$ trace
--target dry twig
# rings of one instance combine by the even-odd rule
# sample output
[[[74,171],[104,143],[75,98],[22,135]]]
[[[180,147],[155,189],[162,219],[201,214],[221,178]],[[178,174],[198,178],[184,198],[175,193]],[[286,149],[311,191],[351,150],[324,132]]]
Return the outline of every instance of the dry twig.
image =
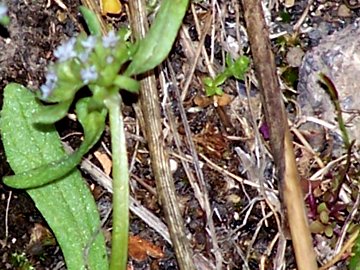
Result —
[[[298,267],[299,270],[309,270],[318,269],[307,220],[303,195],[300,186],[290,134],[278,79],[276,73],[276,67],[273,53],[272,53],[268,30],[265,21],[262,6],[262,1],[246,0],[242,0],[245,20],[256,73],[262,97],[266,120],[269,125],[270,133],[270,141],[275,164],[280,185],[281,194],[287,215]]]
[[[180,269],[188,270],[195,269],[189,244],[185,234],[183,221],[178,204],[173,180],[168,163],[168,155],[165,149],[163,139],[159,104],[155,78],[154,74],[150,73],[141,80],[141,92],[140,99],[144,120],[153,171],[160,201],[162,205],[169,230],[171,238],[173,242],[176,255]],[[146,10],[146,4],[145,0],[129,1],[129,5],[131,20],[131,28],[137,38],[143,38],[147,32],[148,26]]]
[[[208,192],[205,181],[203,173],[199,161],[198,154],[195,148],[195,145],[192,138],[189,124],[188,122],[183,104],[179,101],[178,107],[184,128],[186,136],[187,143],[189,147],[192,157],[194,161],[195,172],[198,179],[198,184],[196,181],[192,181],[192,187],[196,188],[193,190],[199,190],[198,195],[199,202],[206,214],[207,224],[212,245],[213,253],[216,259],[216,266],[218,270],[222,269],[223,258],[219,247],[215,230],[215,227],[212,216],[212,211],[209,198]],[[174,80],[175,75],[170,62],[168,65],[174,86],[175,98],[180,101],[180,92]],[[172,128],[175,130],[175,127]]]

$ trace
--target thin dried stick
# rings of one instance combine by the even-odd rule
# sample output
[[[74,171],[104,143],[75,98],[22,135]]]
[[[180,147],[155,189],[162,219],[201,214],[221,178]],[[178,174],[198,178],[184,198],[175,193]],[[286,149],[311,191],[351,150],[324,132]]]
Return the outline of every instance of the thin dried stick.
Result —
[[[194,163],[195,170],[198,180],[198,185],[202,194],[203,202],[203,210],[205,211],[207,220],[207,228],[208,228],[212,245],[212,251],[216,259],[216,269],[221,270],[222,266],[223,258],[218,243],[216,234],[215,227],[212,216],[212,211],[209,199],[208,191],[206,185],[204,177],[199,161],[198,155],[195,147],[187,117],[185,111],[185,109],[182,102],[178,102],[178,107],[180,114],[181,119],[183,124],[186,136],[187,143],[189,147]],[[175,98],[180,101],[180,92],[176,84],[174,82]],[[172,78],[174,78],[175,74],[170,63],[168,63],[169,70]]]
[[[213,162],[203,154],[199,153],[199,156],[204,160],[205,160],[207,165],[211,168],[223,174],[232,178],[238,182],[242,184],[245,184],[251,186],[251,187],[260,188],[260,185],[251,181],[241,178],[241,177],[234,174],[219,166]]]
[[[297,128],[293,127],[292,126],[291,130],[297,137],[301,142],[303,145],[303,147],[313,155],[313,157],[319,166],[320,168],[324,168],[325,166],[324,164],[318,155],[313,149],[309,143]]]
[[[286,211],[294,248],[297,264],[299,270],[312,270],[317,269],[317,264],[313,247],[307,219],[303,195],[299,182],[299,178],[296,166],[289,128],[282,98],[278,79],[276,71],[274,56],[271,50],[271,45],[269,37],[269,33],[265,21],[261,0],[242,0],[245,20],[256,73],[262,97],[266,120],[269,125],[271,146],[280,186],[281,194]]]
[[[196,58],[192,59],[192,64],[188,74],[186,75],[187,79],[183,88],[182,89],[181,100],[184,100],[187,94],[189,88],[192,81],[193,76],[196,68],[197,63],[201,53],[203,50],[203,46],[207,32],[209,31],[211,24],[211,17],[209,17],[209,18],[206,22],[204,27],[204,31],[202,32],[201,36],[198,46],[196,50],[195,57]],[[201,32],[197,32],[200,33],[201,33]]]
[[[184,156],[184,154],[182,150],[183,145],[182,144],[180,136],[178,131],[174,114],[171,109],[170,103],[168,102],[169,103],[164,106],[163,107],[164,113],[166,117],[168,120],[170,129],[172,133],[173,139],[177,148],[178,152],[179,155]],[[191,170],[189,165],[184,158],[180,159],[180,160],[191,187],[193,188],[195,198],[197,199],[199,203],[201,208],[204,209],[204,198],[200,188],[197,182],[196,181],[195,177]],[[164,89],[166,83],[162,81],[163,92],[167,92],[167,89]],[[172,78],[173,83],[174,85],[174,78]],[[163,71],[161,77],[165,77],[163,76]],[[164,79],[165,82],[165,78]]]
[[[335,166],[339,163],[346,159],[347,155],[346,154],[336,159],[331,161],[324,167],[316,171],[309,179],[311,181],[321,180],[324,176],[325,175],[329,172],[331,168]]]
[[[350,213],[346,219],[344,223],[344,225],[341,231],[340,236],[336,244],[335,249],[335,253],[339,253],[345,237],[347,233],[348,229],[350,225],[353,221],[359,209],[360,201],[360,194],[358,193],[356,200],[354,204]]]
[[[159,104],[155,78],[154,74],[149,74],[141,80],[141,90],[140,99],[145,125],[152,166],[160,201],[162,205],[172,241],[173,241],[175,251],[178,263],[180,269],[188,270],[195,269],[194,263],[192,259],[192,252],[189,245],[188,240],[185,235],[183,219],[180,212],[179,205],[177,201],[174,183],[170,170],[168,160],[168,155],[165,149],[163,137]],[[143,38],[148,30],[148,26],[146,10],[146,4],[145,0],[134,0],[129,2],[130,17],[132,31],[137,38]]]
[[[207,53],[206,49],[204,45],[204,42],[200,42],[199,45],[200,47],[201,45],[202,54],[203,56],[210,75],[211,77],[215,77],[216,75],[215,71],[213,70],[212,63]],[[199,35],[200,35],[201,31],[199,19],[196,12],[194,4],[192,2],[191,7],[196,29]],[[214,21],[212,20],[215,18],[214,15],[212,15],[208,22],[209,24],[208,26],[206,25],[205,28],[206,29],[201,36],[203,37],[204,39],[207,34],[208,30],[207,26],[210,30],[210,26],[213,26]],[[214,26],[212,29],[212,33],[214,28]]]
[[[293,27],[294,32],[299,32],[301,26],[305,20],[310,10],[310,8],[312,5],[314,1],[315,0],[308,0],[308,3],[302,14],[297,22]]]
[[[9,215],[9,212],[10,204],[12,196],[12,190],[11,192],[10,190],[9,195],[6,206],[5,221],[5,242],[7,242],[9,235],[8,227],[9,229],[8,223],[9,217],[8,219]]]

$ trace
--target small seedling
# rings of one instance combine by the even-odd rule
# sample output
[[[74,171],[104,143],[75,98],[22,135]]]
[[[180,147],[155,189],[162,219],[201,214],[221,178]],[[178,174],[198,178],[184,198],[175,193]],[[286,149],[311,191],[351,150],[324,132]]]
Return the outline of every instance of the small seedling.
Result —
[[[15,269],[24,270],[35,270],[35,267],[33,267],[27,258],[25,253],[12,253],[11,256],[12,265]]]
[[[233,77],[239,80],[243,80],[246,72],[248,71],[250,62],[248,57],[244,56],[241,56],[234,62],[230,55],[226,55],[226,67],[224,71],[218,74],[215,78],[207,77],[203,78],[203,80],[206,96],[222,95],[224,93],[221,87],[220,87],[228,78]]]
[[[338,202],[339,198],[340,191],[345,180],[349,173],[351,162],[351,156],[355,142],[356,140],[350,141],[343,116],[338,92],[333,82],[326,74],[320,73],[320,83],[324,86],[327,91],[334,106],[336,114],[336,120],[337,120],[342,137],[344,145],[344,147],[347,152],[347,157],[345,166],[338,172],[338,174],[333,181],[332,188],[324,194],[324,201],[330,208],[330,214],[338,219],[340,218],[344,219],[341,214],[342,209],[343,211],[347,207],[343,204]],[[360,270],[360,236],[358,236],[352,250],[353,255],[350,261],[349,269],[354,270]],[[356,192],[358,192],[358,179],[352,179],[357,186]],[[356,178],[360,175],[358,169],[353,174]]]

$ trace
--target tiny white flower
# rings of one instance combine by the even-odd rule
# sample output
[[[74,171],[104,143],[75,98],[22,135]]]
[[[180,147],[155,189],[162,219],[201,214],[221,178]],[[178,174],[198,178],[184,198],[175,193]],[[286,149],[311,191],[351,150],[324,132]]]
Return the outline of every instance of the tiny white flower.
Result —
[[[51,94],[55,88],[56,84],[58,79],[56,73],[53,71],[49,71],[46,75],[46,80],[45,84],[41,85],[40,89],[42,93],[43,98],[48,98]]]
[[[84,84],[88,84],[89,82],[94,81],[98,78],[98,74],[95,66],[93,65],[91,66],[81,70],[80,73],[82,79],[84,83]]]
[[[91,52],[87,50],[78,54],[78,57],[82,63],[86,63],[89,57],[90,53]]]
[[[119,38],[112,29],[108,34],[102,37],[103,46],[106,48],[115,47],[119,39]]]
[[[107,56],[106,61],[107,64],[111,64],[114,60],[114,57],[112,56]]]
[[[64,62],[75,57],[76,57],[76,53],[75,48],[76,39],[77,38],[73,37],[68,40],[69,41],[64,42],[54,50],[54,55],[60,62]]]
[[[97,40],[95,36],[90,36],[88,37],[87,38],[87,39],[81,41],[81,45],[86,49],[92,50],[95,47],[96,43]]]

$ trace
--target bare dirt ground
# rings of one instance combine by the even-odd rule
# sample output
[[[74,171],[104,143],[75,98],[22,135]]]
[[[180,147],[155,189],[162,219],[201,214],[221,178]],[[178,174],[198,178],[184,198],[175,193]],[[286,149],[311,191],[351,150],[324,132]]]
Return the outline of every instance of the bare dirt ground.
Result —
[[[275,172],[268,143],[267,132],[253,70],[248,73],[245,82],[230,79],[222,86],[226,95],[218,100],[205,96],[202,78],[220,72],[224,67],[225,54],[229,54],[234,58],[244,54],[250,56],[240,2],[235,0],[218,1],[192,1],[175,45],[167,61],[157,71],[164,134],[177,194],[177,200],[183,215],[187,235],[194,253],[202,256],[210,265],[214,263],[212,244],[214,239],[218,242],[224,262],[223,269],[272,269],[283,264],[285,269],[297,269],[288,230],[280,227],[278,221],[283,213],[280,205]],[[36,90],[44,81],[45,66],[54,59],[52,52],[61,42],[81,31],[84,26],[83,21],[78,11],[81,1],[7,0],[11,22],[7,28],[0,28],[0,91],[8,82],[17,82]],[[321,37],[342,28],[356,20],[360,14],[356,1],[334,0],[330,1],[282,0],[263,1],[269,27],[289,117],[296,125],[297,117],[296,97],[299,64],[293,64],[293,48],[299,48],[300,58],[307,51],[318,44]],[[164,224],[163,211],[159,204],[148,150],[134,106],[135,101],[125,98],[126,107],[123,112],[126,120],[131,178],[131,195],[139,204],[157,217],[160,223],[153,227],[145,219],[132,212],[130,224],[130,233],[133,245],[129,253],[129,269],[178,269],[172,246],[159,231],[159,224]],[[40,214],[27,194],[23,191],[9,189],[0,182],[0,269],[60,269],[65,269],[61,252]],[[345,165],[345,160],[336,162],[329,172],[320,179],[310,183],[309,179],[321,168],[316,157],[305,148],[298,136],[294,133],[294,146],[311,222],[316,222],[313,237],[320,266],[332,257],[341,237],[346,240],[349,235],[342,231],[355,206],[357,192],[350,194],[350,202],[333,209],[328,221],[321,220],[316,207],[323,202],[339,206],[326,197],[329,185]],[[111,217],[106,220],[111,204],[111,195],[91,170],[82,165],[83,174],[97,201],[106,236],[111,226]],[[101,141],[85,159],[102,170],[105,175],[110,175],[109,135],[106,131]],[[81,141],[81,127],[69,117],[56,124],[63,141],[75,149]],[[204,210],[193,187],[200,177],[205,181],[216,234],[211,234],[207,229],[208,221]],[[122,14],[103,17],[114,27],[128,24],[127,4],[125,1]],[[359,162],[353,161],[347,174],[346,183],[351,187],[359,169]],[[315,154],[328,165],[334,159],[329,148],[325,147]],[[150,251],[144,257],[136,253],[139,239],[147,243]],[[5,154],[1,151],[1,176],[12,173],[6,162]],[[345,253],[333,269],[347,269],[349,254]],[[180,88],[180,98],[169,82],[174,82]],[[182,91],[189,77],[193,77],[187,92]],[[186,123],[181,116],[181,106],[186,110]],[[358,224],[358,215],[351,220],[352,224]],[[192,150],[197,153],[199,160],[197,165]],[[191,136],[186,135],[186,125],[190,128]],[[202,50],[195,64],[198,47]],[[272,192],[264,192],[263,186],[270,188]],[[205,29],[209,21],[211,28]],[[247,95],[246,88],[251,89]]]

